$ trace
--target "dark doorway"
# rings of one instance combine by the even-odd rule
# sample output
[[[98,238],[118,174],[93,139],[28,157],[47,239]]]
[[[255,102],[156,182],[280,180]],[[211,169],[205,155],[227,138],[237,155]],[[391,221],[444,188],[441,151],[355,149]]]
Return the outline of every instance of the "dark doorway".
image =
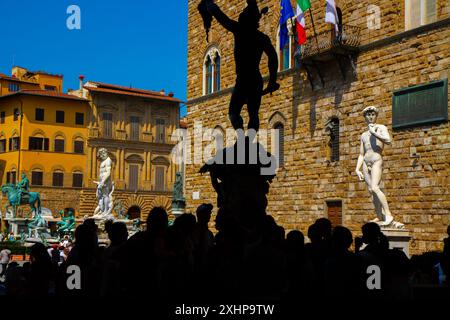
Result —
[[[133,220],[139,218],[140,220],[141,216],[141,210],[139,206],[133,206],[129,208],[127,212],[127,215],[130,220]]]

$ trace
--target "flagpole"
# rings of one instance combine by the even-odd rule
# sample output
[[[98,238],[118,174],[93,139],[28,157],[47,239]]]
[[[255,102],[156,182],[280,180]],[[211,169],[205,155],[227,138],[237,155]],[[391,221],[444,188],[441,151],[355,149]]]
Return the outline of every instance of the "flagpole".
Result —
[[[314,34],[316,41],[318,52],[319,50],[319,45],[318,41],[317,34],[315,27],[314,20],[312,13],[311,8],[309,10],[311,19],[314,32]]]

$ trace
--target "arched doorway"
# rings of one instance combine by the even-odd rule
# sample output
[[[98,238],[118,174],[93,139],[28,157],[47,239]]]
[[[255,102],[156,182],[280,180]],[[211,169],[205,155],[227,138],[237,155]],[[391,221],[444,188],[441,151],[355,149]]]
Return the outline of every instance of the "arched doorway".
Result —
[[[132,220],[139,218],[140,220],[141,216],[141,208],[138,206],[132,206],[128,209],[127,214],[128,218],[131,220]]]

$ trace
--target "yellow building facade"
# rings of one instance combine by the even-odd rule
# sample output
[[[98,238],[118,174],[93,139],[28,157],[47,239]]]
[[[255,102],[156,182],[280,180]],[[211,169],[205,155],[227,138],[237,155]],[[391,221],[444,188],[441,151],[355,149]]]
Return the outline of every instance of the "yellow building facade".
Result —
[[[16,66],[12,71],[12,76],[0,75],[0,184],[20,182],[21,173],[26,173],[31,183],[31,191],[41,192],[42,206],[51,210],[55,216],[59,210],[71,208],[80,217],[92,215],[97,204],[95,182],[98,178],[99,162],[96,155],[99,148],[107,148],[113,163],[114,198],[116,203],[120,203],[123,211],[131,217],[144,219],[153,206],[162,206],[170,211],[173,186],[178,169],[171,159],[171,152],[176,143],[170,141],[171,134],[179,127],[179,109],[180,101],[171,94],[130,88],[96,82],[81,83],[79,90],[62,93],[62,76],[30,71]],[[2,210],[8,200],[3,195]],[[30,210],[24,206],[24,214]]]
[[[37,90],[21,89],[15,92],[9,92],[0,96],[0,180],[2,184],[9,183],[17,183],[21,178],[22,173],[27,174],[31,184],[31,189],[41,193],[44,206],[54,212],[68,208],[79,209],[78,201],[81,190],[85,184],[85,169],[87,165],[87,128],[86,124],[89,107],[89,102],[85,99],[65,94],[53,89],[41,90],[41,86],[50,84],[56,88],[62,88],[62,78],[55,75],[53,81],[46,81],[37,84]],[[22,77],[11,77],[20,81]],[[52,75],[46,75],[47,79]],[[18,84],[23,85],[24,81]]]

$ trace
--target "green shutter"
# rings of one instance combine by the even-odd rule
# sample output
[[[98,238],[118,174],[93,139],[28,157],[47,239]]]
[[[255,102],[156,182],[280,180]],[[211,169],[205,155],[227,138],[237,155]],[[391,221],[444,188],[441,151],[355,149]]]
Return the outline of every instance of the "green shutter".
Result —
[[[395,129],[407,127],[418,126],[437,122],[448,121],[448,79],[436,81],[427,84],[401,89],[394,92],[393,97],[393,128]]]

